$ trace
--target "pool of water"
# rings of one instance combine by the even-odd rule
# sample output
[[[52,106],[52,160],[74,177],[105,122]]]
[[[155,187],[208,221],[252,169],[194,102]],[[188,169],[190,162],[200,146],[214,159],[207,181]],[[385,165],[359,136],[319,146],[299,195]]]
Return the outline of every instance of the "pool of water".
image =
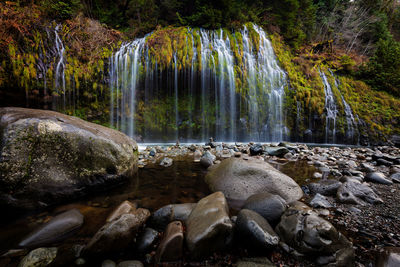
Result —
[[[3,253],[9,249],[16,248],[21,239],[34,229],[54,216],[62,212],[76,207],[85,217],[84,225],[76,235],[63,242],[63,246],[87,243],[96,232],[104,223],[106,218],[111,211],[124,200],[129,200],[133,202],[137,202],[140,207],[148,208],[152,212],[165,205],[176,203],[185,203],[196,202],[205,196],[211,193],[204,181],[206,170],[198,163],[193,161],[193,156],[181,156],[174,158],[173,166],[167,167],[160,166],[158,162],[150,163],[143,168],[139,169],[137,175],[131,179],[129,183],[95,196],[91,196],[79,201],[66,205],[59,206],[44,212],[24,216],[15,221],[2,224],[0,232],[0,252]],[[294,179],[301,185],[309,182],[315,169],[304,161],[290,162],[285,163],[271,162],[273,166]]]

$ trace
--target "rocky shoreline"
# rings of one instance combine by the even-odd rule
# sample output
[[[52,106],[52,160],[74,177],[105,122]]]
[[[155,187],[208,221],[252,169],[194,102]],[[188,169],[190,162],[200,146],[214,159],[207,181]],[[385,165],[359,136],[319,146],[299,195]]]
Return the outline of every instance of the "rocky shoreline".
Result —
[[[400,148],[386,146],[369,148],[365,147],[309,147],[303,144],[220,144],[212,142],[205,145],[150,147],[139,153],[138,167],[144,169],[153,163],[170,169],[180,157],[188,157],[208,169],[206,180],[211,180],[210,189],[217,192],[204,197],[197,203],[172,203],[152,212],[135,202],[125,201],[110,214],[105,223],[90,240],[82,240],[67,249],[61,245],[57,248],[51,246],[72,235],[83,225],[83,219],[78,211],[68,211],[53,218],[19,243],[20,249],[7,251],[1,258],[2,263],[14,264],[20,261],[20,266],[30,266],[25,263],[39,260],[55,266],[87,265],[116,266],[116,262],[121,261],[117,266],[136,266],[160,264],[168,266],[199,266],[207,264],[213,266],[319,266],[396,266],[387,263],[398,263],[400,241],[399,204]],[[278,185],[269,184],[264,188],[259,187],[260,181],[251,179],[258,177],[280,181],[279,185],[290,176],[296,181],[296,173],[285,174],[268,169],[268,162],[275,166],[283,166],[292,162],[306,162],[314,171],[313,176],[299,182],[301,186],[300,194],[296,191],[289,197],[271,188]],[[233,192],[244,196],[244,202],[226,196],[232,196]],[[65,250],[74,250],[75,254],[65,257]],[[209,177],[216,172],[215,181]],[[289,182],[291,188],[298,186]],[[248,184],[242,188],[243,180]],[[225,179],[222,174],[228,172]]]

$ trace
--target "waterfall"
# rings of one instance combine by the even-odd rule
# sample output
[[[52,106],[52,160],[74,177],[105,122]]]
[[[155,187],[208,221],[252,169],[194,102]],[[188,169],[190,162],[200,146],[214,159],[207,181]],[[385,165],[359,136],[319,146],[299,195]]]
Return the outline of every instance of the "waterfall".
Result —
[[[59,23],[55,28],[54,32],[55,36],[55,43],[56,57],[58,61],[56,63],[55,72],[54,87],[56,91],[57,96],[60,96],[60,90],[63,95],[63,108],[65,109],[66,102],[65,93],[66,88],[65,85],[65,72],[64,74],[66,62],[64,54],[65,52],[65,48],[61,39],[58,34],[59,29],[61,25]]]
[[[274,53],[271,42],[266,36],[265,32],[258,26],[254,25],[254,28],[260,37],[260,43],[258,53],[258,70],[263,91],[268,92],[269,106],[268,114],[270,114],[269,123],[269,127],[271,127],[271,132],[267,139],[274,141],[280,141],[284,139],[284,134],[288,134],[284,124],[283,109],[283,101],[285,92],[284,89],[286,85],[286,80],[287,80],[285,72],[279,66]]]
[[[345,115],[347,126],[346,133],[346,137],[348,140],[353,142],[355,136],[359,136],[357,124],[352,110],[350,106],[345,100],[342,94],[341,93],[341,98],[344,108]],[[333,72],[329,69],[329,70],[331,74],[334,79],[336,88],[340,91],[340,84],[336,78]]]
[[[335,100],[330,83],[329,83],[325,74],[323,71],[319,71],[323,82],[325,95],[325,103],[326,117],[325,138],[325,142],[328,143],[335,143],[336,141],[336,119],[338,111]]]
[[[110,124],[126,133],[131,137],[134,137],[135,129],[135,106],[136,88],[139,76],[139,69],[142,65],[140,60],[142,55],[145,42],[145,37],[122,45],[118,52],[115,53],[110,60],[110,86],[111,100],[110,113],[111,117]]]
[[[119,50],[112,55],[109,65],[110,83],[110,125],[138,139],[149,142],[158,141],[196,141],[204,141],[211,137],[218,141],[281,141],[287,137],[283,107],[287,78],[285,72],[280,68],[267,34],[258,25],[249,25],[238,32],[230,32],[222,29],[214,31],[202,29],[179,28],[184,32],[184,37],[168,34],[170,45],[158,42],[163,37],[156,32],[130,42],[122,44]]]

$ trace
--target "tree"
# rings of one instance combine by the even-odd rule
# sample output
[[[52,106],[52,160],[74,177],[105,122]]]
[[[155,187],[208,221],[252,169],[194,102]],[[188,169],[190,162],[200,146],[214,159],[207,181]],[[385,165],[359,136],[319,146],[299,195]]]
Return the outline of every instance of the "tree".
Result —
[[[393,94],[393,95],[400,96],[400,43],[396,41],[392,38],[385,39],[387,40],[381,39],[378,41],[376,51],[374,55],[367,64],[361,68],[360,74],[361,78],[365,79],[367,83],[371,85],[374,89],[387,91]]]

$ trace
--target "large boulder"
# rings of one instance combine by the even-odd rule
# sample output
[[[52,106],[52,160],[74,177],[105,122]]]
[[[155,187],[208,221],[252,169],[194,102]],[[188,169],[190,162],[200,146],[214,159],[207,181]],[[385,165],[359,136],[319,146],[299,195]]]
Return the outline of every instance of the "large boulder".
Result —
[[[223,161],[219,164],[211,167],[205,178],[206,181],[212,191],[222,191],[230,203],[230,205],[240,208],[249,197],[255,194],[266,192],[278,195],[288,202],[299,200],[303,195],[301,188],[299,186],[293,179],[277,170],[265,161],[257,159],[251,159],[245,160],[238,158],[230,158]]]
[[[229,243],[231,242],[233,225],[229,217],[227,202],[223,193],[221,192],[216,192],[200,200],[191,213],[186,223],[187,227],[186,244],[192,256],[197,259],[208,256],[217,251],[224,250]]]
[[[354,266],[354,251],[351,242],[347,240],[345,236],[338,232],[332,224],[320,217],[305,204],[296,201],[292,203],[282,216],[280,221],[275,230],[284,243],[284,247],[290,252],[298,256],[306,256],[313,257],[319,265],[338,266]]]
[[[78,196],[93,190],[104,188],[126,181],[137,170],[137,143],[121,132],[102,126],[87,122],[77,118],[51,111],[17,108],[0,108],[0,170],[0,181],[1,185],[0,204],[10,207],[35,208]]]

